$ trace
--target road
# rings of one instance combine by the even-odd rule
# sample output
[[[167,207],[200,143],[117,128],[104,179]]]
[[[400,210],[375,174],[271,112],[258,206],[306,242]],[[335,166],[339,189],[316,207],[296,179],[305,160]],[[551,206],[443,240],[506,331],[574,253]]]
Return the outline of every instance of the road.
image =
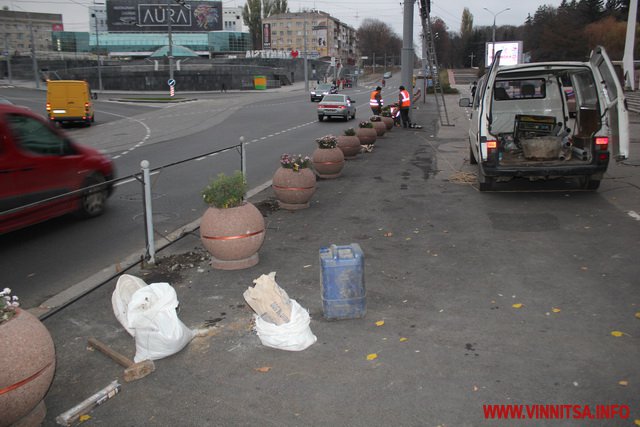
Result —
[[[242,135],[247,143],[247,176],[250,189],[270,181],[282,153],[311,154],[315,147],[314,139],[330,133],[339,134],[348,127],[357,126],[357,120],[347,123],[337,120],[318,123],[314,104],[310,103],[308,94],[302,90],[291,92],[188,94],[189,102],[174,104],[134,104],[111,101],[120,98],[117,94],[102,94],[96,104],[96,123],[90,127],[68,127],[64,129],[77,141],[101,149],[114,159],[118,177],[126,179],[118,183],[104,216],[82,222],[71,216],[56,219],[0,237],[0,255],[3,273],[2,286],[11,287],[22,300],[23,307],[31,308],[99,271],[106,270],[117,271],[121,262],[132,255],[145,253],[145,240],[141,185],[132,176],[140,172],[140,161],[149,160],[152,169],[194,158],[198,159],[160,169],[153,176],[153,208],[156,239],[198,219],[206,207],[200,196],[201,189],[220,172],[231,173],[240,167],[240,156],[235,150],[216,156],[202,156],[208,153],[238,144]],[[2,90],[1,95],[44,115],[44,92],[17,88]],[[368,91],[348,88],[347,93],[357,100],[359,119],[369,118]]]

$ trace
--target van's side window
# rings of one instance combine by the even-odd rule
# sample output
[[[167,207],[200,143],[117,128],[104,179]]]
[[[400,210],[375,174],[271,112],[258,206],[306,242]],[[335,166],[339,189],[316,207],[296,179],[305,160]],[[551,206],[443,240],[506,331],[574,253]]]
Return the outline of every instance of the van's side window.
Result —
[[[70,154],[70,147],[67,141],[57,135],[43,123],[31,117],[14,114],[7,116],[7,123],[19,147],[25,151],[41,155],[63,155]]]

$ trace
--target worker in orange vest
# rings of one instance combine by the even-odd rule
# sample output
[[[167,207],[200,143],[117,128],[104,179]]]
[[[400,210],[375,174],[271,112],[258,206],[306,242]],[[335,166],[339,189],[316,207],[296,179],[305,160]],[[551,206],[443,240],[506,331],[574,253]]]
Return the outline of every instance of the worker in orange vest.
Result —
[[[374,115],[380,115],[382,106],[383,106],[383,101],[381,96],[381,92],[382,88],[378,85],[375,90],[371,92],[370,99],[370,106],[372,111]]]
[[[410,119],[409,116],[409,112],[411,104],[410,95],[408,91],[406,90],[404,86],[400,86],[399,89],[400,90],[399,95],[399,105],[401,118],[404,129],[405,128],[411,127]]]

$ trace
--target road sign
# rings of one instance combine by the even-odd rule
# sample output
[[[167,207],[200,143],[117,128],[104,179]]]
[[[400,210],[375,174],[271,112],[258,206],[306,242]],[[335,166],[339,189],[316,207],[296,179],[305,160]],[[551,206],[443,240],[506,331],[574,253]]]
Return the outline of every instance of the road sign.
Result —
[[[175,79],[169,79],[167,83],[168,85],[172,87],[175,86],[176,82]]]

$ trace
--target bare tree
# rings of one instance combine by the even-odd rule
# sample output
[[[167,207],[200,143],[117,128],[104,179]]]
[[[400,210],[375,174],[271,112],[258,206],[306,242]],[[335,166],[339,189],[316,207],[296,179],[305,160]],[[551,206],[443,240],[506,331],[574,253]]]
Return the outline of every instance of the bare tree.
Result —
[[[243,7],[242,16],[244,24],[248,26],[251,36],[254,49],[262,49],[262,19],[274,15],[289,12],[287,0],[246,0],[245,6]]]
[[[392,57],[399,59],[402,47],[402,40],[391,28],[388,24],[376,19],[366,19],[357,30],[357,35],[360,52],[364,55],[371,57],[375,56],[381,59],[386,55],[389,60]]]

